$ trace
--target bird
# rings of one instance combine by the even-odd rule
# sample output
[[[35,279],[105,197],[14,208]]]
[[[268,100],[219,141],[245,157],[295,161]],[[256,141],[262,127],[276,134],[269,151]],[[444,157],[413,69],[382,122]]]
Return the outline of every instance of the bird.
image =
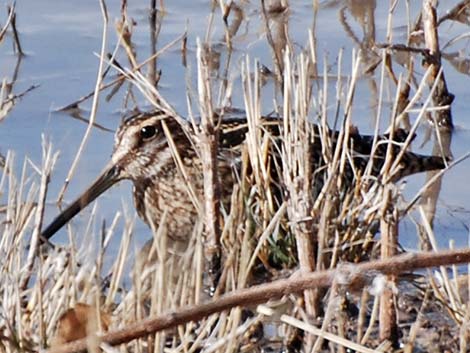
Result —
[[[42,239],[48,240],[70,220],[83,209],[112,186],[125,179],[133,182],[133,198],[138,215],[154,232],[160,227],[163,219],[166,233],[174,248],[185,249],[191,236],[200,208],[204,187],[204,174],[201,157],[194,138],[196,134],[194,125],[164,109],[156,109],[149,112],[135,113],[123,121],[116,132],[114,147],[110,161],[98,177],[76,200],[71,203],[42,231]],[[249,130],[247,118],[220,119],[218,127],[218,154],[217,173],[223,184],[221,195],[221,203],[230,207],[230,196],[239,171],[241,149]],[[355,176],[355,170],[364,171],[368,164],[374,147],[372,174],[378,176],[384,164],[388,146],[392,146],[392,154],[396,157],[401,149],[398,145],[406,140],[409,134],[398,128],[393,135],[393,144],[382,143],[390,140],[391,135],[381,135],[374,144],[374,137],[360,134],[351,128],[348,145],[352,153],[345,172],[349,184]],[[391,180],[395,181],[411,174],[445,168],[447,161],[446,157],[421,155],[406,150],[401,156],[399,169]],[[282,186],[282,176],[278,175],[282,157],[281,151],[283,120],[277,117],[265,117],[260,119],[258,128],[271,133],[274,147],[270,149],[274,183],[278,189],[278,195],[285,193]],[[323,146],[324,140],[319,137],[323,131],[321,127],[312,123],[309,139],[310,161],[316,174],[313,183],[322,184],[320,171],[325,164]],[[334,146],[340,133],[326,128],[326,133]]]
[[[147,292],[156,275],[146,277],[144,268],[165,262],[162,282],[164,293],[158,298],[173,307],[178,292],[176,283],[185,278],[181,273],[191,268],[183,264],[187,254],[194,255],[189,247],[196,223],[202,214],[204,191],[204,170],[198,143],[199,127],[166,110],[157,109],[152,111],[134,114],[123,120],[115,135],[114,148],[109,162],[91,185],[62,211],[41,233],[42,239],[46,242],[76,215],[112,186],[123,180],[130,180],[133,184],[133,197],[136,210],[139,216],[151,229],[154,235],[166,234],[168,256],[155,259],[154,239],[146,243],[136,259],[132,276],[141,287],[140,293]],[[443,157],[418,155],[410,151],[401,152],[403,142],[409,138],[405,131],[398,129],[392,134],[377,137],[360,135],[355,129],[350,129],[346,142],[349,154],[342,173],[346,190],[371,164],[370,174],[378,178],[390,152],[394,158],[400,154],[400,166],[390,180],[395,181],[410,174],[445,168],[447,160]],[[246,166],[244,155],[245,142],[253,126],[243,117],[226,119],[214,117],[218,133],[217,172],[221,186],[220,199],[222,207],[231,207],[231,198],[235,184],[240,181],[240,177],[250,178],[250,166]],[[285,135],[283,119],[278,117],[260,117],[255,128],[257,132],[267,134],[270,144],[266,161],[270,176],[270,185],[279,201],[289,196],[283,180],[284,153],[283,146]],[[331,147],[340,146],[341,133],[311,123],[308,131],[308,162],[313,172],[310,178],[316,198],[328,176],[325,143]],[[144,313],[150,312],[147,299],[152,297],[152,292],[140,296]],[[194,286],[195,298],[207,297],[207,290],[203,293]],[[209,293],[213,293],[213,284],[209,283]],[[174,340],[175,333],[170,333],[170,341]],[[182,293],[192,290],[185,287]]]

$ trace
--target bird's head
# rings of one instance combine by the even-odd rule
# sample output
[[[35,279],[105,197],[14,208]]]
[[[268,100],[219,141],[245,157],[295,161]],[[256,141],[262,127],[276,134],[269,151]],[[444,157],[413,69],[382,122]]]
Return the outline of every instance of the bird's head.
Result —
[[[124,121],[116,132],[114,149],[109,163],[95,180],[80,196],[58,215],[42,233],[43,239],[49,239],[70,220],[83,209],[112,186],[121,180],[126,179],[137,181],[141,178],[155,177],[173,164],[173,157],[169,139],[177,146],[187,139],[179,122],[162,111],[137,115]]]

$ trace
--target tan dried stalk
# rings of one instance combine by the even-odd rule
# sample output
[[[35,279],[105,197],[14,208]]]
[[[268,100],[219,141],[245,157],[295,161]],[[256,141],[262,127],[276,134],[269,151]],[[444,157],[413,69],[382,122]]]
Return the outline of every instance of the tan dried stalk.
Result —
[[[39,194],[35,217],[34,228],[30,243],[30,247],[27,258],[25,275],[21,280],[20,288],[23,292],[27,289],[32,273],[35,260],[39,253],[39,246],[41,245],[40,236],[43,221],[44,209],[50,176],[59,155],[59,151],[52,154],[52,146],[43,138],[42,144],[43,152],[43,164],[41,170],[41,178]]]
[[[69,183],[74,173],[89,136],[93,127],[98,107],[100,89],[103,77],[104,61],[100,59],[94,93],[92,105],[90,114],[89,123],[86,130],[76,155],[68,173],[66,179],[58,197],[58,202],[61,203]],[[100,5],[102,14],[103,22],[102,42],[101,46],[100,57],[104,59],[105,55],[107,42],[107,33],[108,15],[106,5],[104,0],[100,0]]]
[[[206,255],[206,268],[211,277],[212,287],[215,288],[217,284],[217,280],[220,270],[221,255],[220,236],[220,182],[217,169],[218,143],[219,137],[218,130],[214,120],[211,83],[209,73],[209,63],[206,61],[207,55],[202,54],[203,48],[200,42],[198,41],[197,57],[198,61],[198,82],[199,104],[201,115],[201,128],[197,130],[196,134],[201,154],[202,164],[202,170],[204,174],[204,208],[206,236],[205,257]]]
[[[310,162],[309,138],[311,134],[311,128],[308,121],[308,110],[309,106],[308,93],[308,76],[305,70],[309,62],[302,54],[297,61],[297,70],[293,69],[289,50],[285,51],[284,62],[285,71],[283,80],[284,86],[283,117],[284,121],[283,132],[283,178],[289,194],[288,207],[288,212],[292,230],[296,240],[298,261],[300,266],[300,270],[307,273],[316,270],[315,261],[315,237],[311,215],[313,200],[312,182],[313,172]],[[321,298],[312,291],[305,291],[304,296],[305,305],[307,314],[315,319],[319,314],[319,303]],[[298,76],[297,80],[294,75]]]
[[[422,17],[423,27],[426,46],[429,51],[431,61],[430,64],[431,74],[429,84],[430,87],[435,86],[432,95],[433,104],[437,107],[447,107],[447,109],[437,112],[433,118],[437,126],[451,130],[453,126],[451,110],[450,106],[454,98],[454,97],[448,90],[444,74],[441,70],[441,57],[438,33],[438,25],[435,4],[435,0],[423,0]]]
[[[1,29],[0,32],[0,42],[2,41],[5,34],[12,21],[12,19],[15,14],[15,9],[16,5],[14,2],[13,5],[9,8],[8,15],[8,16],[4,25]]]

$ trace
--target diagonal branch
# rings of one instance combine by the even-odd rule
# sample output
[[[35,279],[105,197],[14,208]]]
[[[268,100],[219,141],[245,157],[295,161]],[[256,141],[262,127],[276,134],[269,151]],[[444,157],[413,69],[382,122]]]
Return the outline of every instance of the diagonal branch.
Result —
[[[470,263],[470,247],[457,250],[434,252],[410,253],[381,260],[367,262],[356,265],[345,264],[335,269],[302,274],[286,279],[278,280],[273,282],[235,291],[222,296],[215,300],[203,304],[185,307],[175,311],[171,311],[158,317],[150,318],[128,326],[122,329],[101,336],[101,341],[111,345],[119,345],[144,336],[190,322],[200,320],[207,316],[227,310],[237,306],[250,306],[266,302],[293,293],[300,293],[308,289],[317,288],[325,288],[331,286],[335,279],[341,279],[341,284],[354,286],[367,284],[377,274],[390,275],[397,275],[401,273],[429,267],[445,266],[453,264]],[[51,349],[48,353],[67,353],[83,351],[87,349],[87,339],[85,338]]]

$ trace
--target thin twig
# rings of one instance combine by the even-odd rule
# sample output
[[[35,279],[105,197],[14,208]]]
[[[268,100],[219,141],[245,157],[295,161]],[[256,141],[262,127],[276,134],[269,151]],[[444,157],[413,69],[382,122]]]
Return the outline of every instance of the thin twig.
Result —
[[[443,22],[447,20],[453,20],[457,17],[462,13],[466,14],[466,8],[467,10],[470,6],[470,0],[463,0],[458,3],[450,10],[446,12],[447,13],[440,18],[439,17],[438,23],[437,21],[438,26]]]
[[[103,77],[104,64],[105,64],[103,59],[99,60],[99,65],[93,100],[90,115],[89,123],[80,145],[75,158],[65,180],[65,182],[59,194],[58,199],[58,203],[61,203],[65,192],[78,164],[82,152],[87,142],[93,126],[98,108],[100,87]],[[100,0],[100,4],[103,18],[103,31],[102,35],[101,58],[105,57],[106,46],[107,38],[108,16],[106,5],[104,0]]]
[[[351,349],[357,352],[366,353],[373,353],[377,351],[359,344],[329,332],[319,329],[307,322],[299,320],[294,317],[288,315],[282,314],[279,319],[280,321],[310,333],[328,340],[337,344]],[[271,316],[275,315],[274,310],[264,305],[260,305],[257,311],[265,315]]]
[[[9,6],[9,12],[12,12],[13,14],[11,20],[11,24],[14,40],[15,45],[18,52],[18,55],[22,56],[24,55],[19,38],[18,32],[16,26],[16,12],[14,11],[14,7],[10,8]]]
[[[414,204],[418,201],[424,192],[445,173],[450,169],[454,167],[470,157],[470,152],[467,152],[466,154],[449,164],[446,169],[441,170],[436,173],[433,177],[429,179],[423,187],[418,191],[413,199],[409,202],[407,206],[403,212],[403,214],[405,214],[409,213]]]
[[[181,35],[167,44],[161,49],[156,53],[145,60],[134,68],[129,69],[131,72],[135,72],[150,62],[154,59],[157,58],[164,52],[173,46],[184,38],[187,34],[186,32]],[[83,102],[93,96],[97,93],[96,89],[75,101],[62,107],[56,109],[57,111],[61,111],[69,109],[75,107],[79,104]],[[98,91],[102,91],[116,84],[124,82],[128,77],[123,74],[118,77],[110,82],[101,86]],[[97,55],[102,60],[106,56]]]
[[[196,321],[215,313],[225,311],[237,306],[251,306],[294,293],[299,293],[307,289],[330,286],[336,277],[341,275],[342,281],[345,285],[362,282],[367,283],[366,277],[374,274],[397,275],[401,273],[419,269],[456,264],[470,263],[470,247],[457,250],[434,252],[410,253],[381,260],[367,262],[356,265],[347,264],[331,270],[321,271],[305,274],[299,274],[288,279],[284,279],[235,291],[224,295],[217,299],[206,303],[182,308],[177,311],[172,311],[155,318],[150,318],[128,326],[122,329],[101,336],[101,341],[113,345],[121,344],[146,335],[180,325],[192,321]],[[49,350],[49,353],[67,353],[83,351],[87,348],[87,339],[83,339]]]

